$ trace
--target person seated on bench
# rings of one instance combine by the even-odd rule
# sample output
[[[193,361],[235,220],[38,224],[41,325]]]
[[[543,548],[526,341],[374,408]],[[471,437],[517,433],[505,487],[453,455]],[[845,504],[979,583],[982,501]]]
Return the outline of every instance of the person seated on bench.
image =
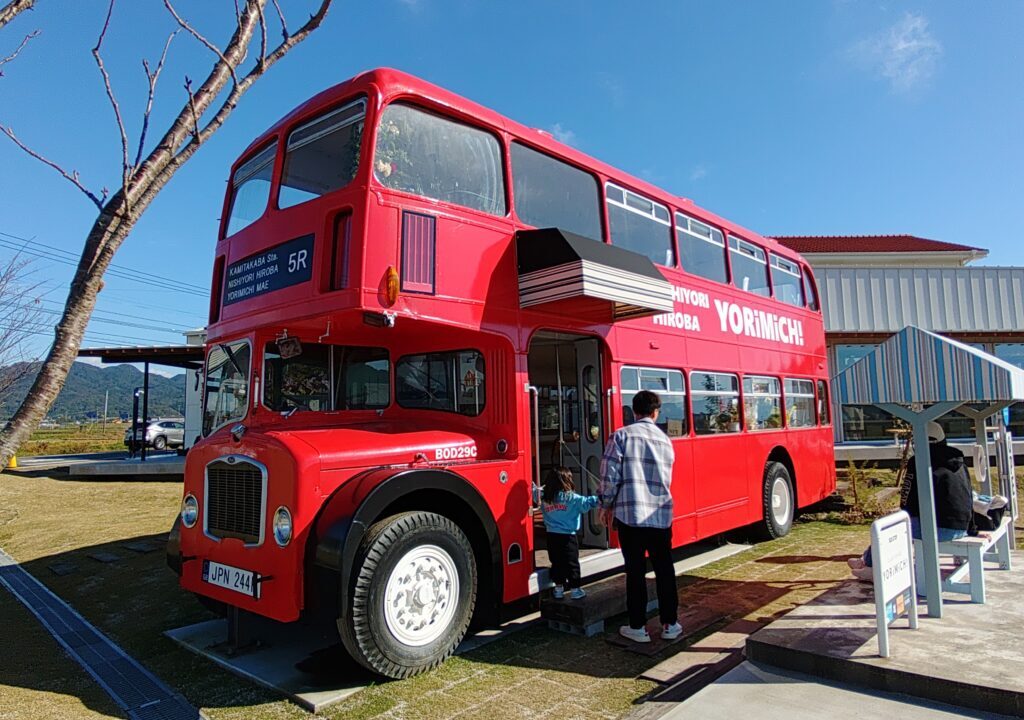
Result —
[[[962,452],[948,445],[942,428],[937,422],[929,422],[928,427],[929,444],[938,538],[940,543],[978,534],[973,521],[973,493]],[[901,492],[901,508],[909,514],[912,536],[916,539],[922,539],[915,461],[910,457]],[[865,580],[872,580],[871,547],[861,557],[847,560],[855,577]]]

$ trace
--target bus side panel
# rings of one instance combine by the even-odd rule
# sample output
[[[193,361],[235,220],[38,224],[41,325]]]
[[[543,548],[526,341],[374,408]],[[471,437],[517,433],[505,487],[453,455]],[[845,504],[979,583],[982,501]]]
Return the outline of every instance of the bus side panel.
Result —
[[[674,548],[695,541],[697,533],[693,466],[693,443],[691,437],[673,439],[673,447],[675,454],[675,462],[673,468],[672,489],[674,517],[672,531],[672,542]]]

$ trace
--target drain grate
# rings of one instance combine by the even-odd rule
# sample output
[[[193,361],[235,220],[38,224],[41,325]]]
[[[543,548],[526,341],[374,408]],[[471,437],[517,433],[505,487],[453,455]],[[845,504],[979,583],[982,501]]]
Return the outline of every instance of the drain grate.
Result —
[[[80,664],[114,700],[119,705],[127,711],[130,720],[197,720],[202,715],[180,695],[174,692],[85,620],[79,614],[23,569],[4,551],[0,549],[0,583],[28,608],[74,660]]]

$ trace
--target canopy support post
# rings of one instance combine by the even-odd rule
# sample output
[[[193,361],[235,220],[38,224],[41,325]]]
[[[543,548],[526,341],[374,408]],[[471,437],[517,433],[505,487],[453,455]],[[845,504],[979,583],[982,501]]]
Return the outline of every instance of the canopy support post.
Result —
[[[983,468],[976,465],[975,469],[983,495],[992,495],[991,464],[986,426],[987,420],[1005,407],[1007,403],[993,403],[980,410],[977,410],[966,405],[958,408],[957,412],[972,420],[975,428],[975,440],[980,449],[984,464]]]
[[[955,409],[964,403],[957,401],[945,401],[936,403],[918,412],[904,406],[887,403],[879,404],[878,407],[910,424],[913,430],[915,465],[918,486],[917,491],[924,560],[923,565],[925,572],[924,584],[929,617],[942,618],[941,579],[939,572],[937,526],[934,492],[932,477],[927,424]]]

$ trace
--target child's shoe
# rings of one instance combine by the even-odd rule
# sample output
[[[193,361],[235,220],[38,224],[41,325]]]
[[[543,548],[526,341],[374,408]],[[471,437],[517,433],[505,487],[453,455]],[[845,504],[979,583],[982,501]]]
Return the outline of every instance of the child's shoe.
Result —
[[[623,637],[638,643],[650,643],[651,641],[650,637],[645,627],[635,629],[627,625],[628,626],[621,626],[618,633]]]
[[[578,600],[586,597],[586,592],[581,588],[574,588],[570,594],[570,598],[574,600]]]
[[[681,625],[677,622],[670,625],[663,625],[662,639],[667,640],[673,640],[681,636],[683,629]]]
[[[552,593],[554,600],[560,600],[564,599],[564,589],[562,585],[555,585]]]

